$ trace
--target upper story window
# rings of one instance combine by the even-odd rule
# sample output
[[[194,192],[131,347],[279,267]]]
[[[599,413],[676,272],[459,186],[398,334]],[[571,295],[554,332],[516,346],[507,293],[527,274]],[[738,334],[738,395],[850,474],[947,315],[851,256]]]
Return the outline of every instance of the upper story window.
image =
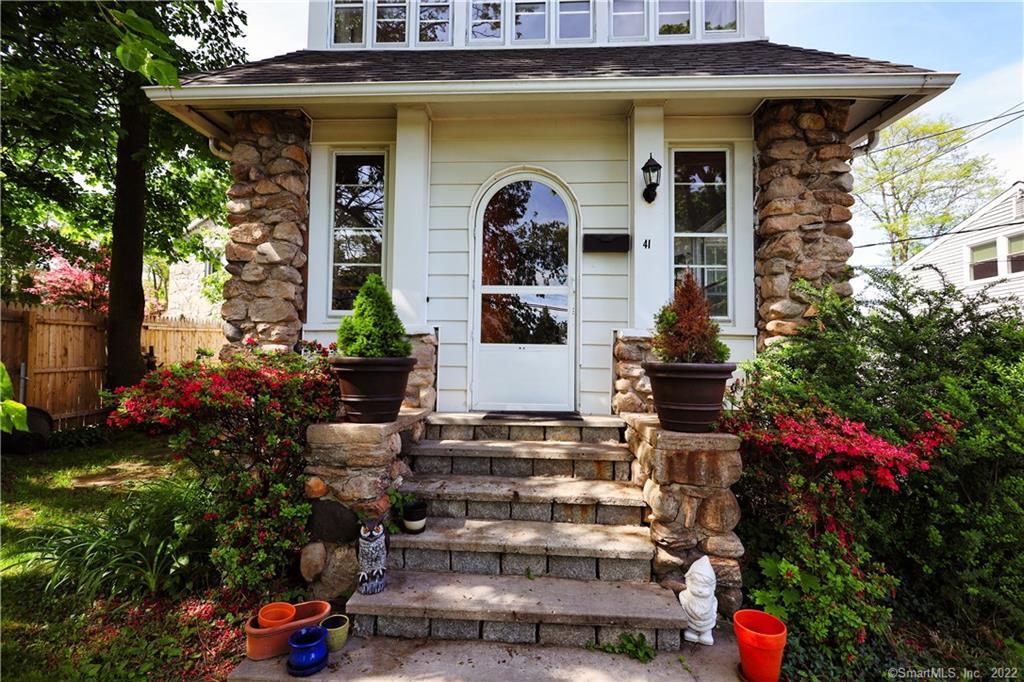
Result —
[[[704,9],[704,31],[709,32],[733,32],[737,30],[738,12],[737,0],[705,0]]]
[[[331,259],[331,310],[337,312],[350,311],[358,290],[370,274],[382,274],[385,228],[386,159],[383,153],[360,153],[336,153],[334,175],[334,202]]]
[[[422,44],[446,44],[451,42],[452,36],[452,16],[451,3],[447,0],[420,0],[419,15],[418,41]]]
[[[407,40],[408,8],[406,0],[377,0],[376,8],[375,43],[380,44],[405,44]]]
[[[469,37],[471,41],[502,41],[504,36],[503,29],[503,4],[501,0],[471,0],[470,9],[470,16]]]
[[[643,38],[646,34],[646,0],[612,0],[611,7],[611,38]]]
[[[593,30],[592,9],[591,0],[558,0],[558,37],[560,40],[591,39]]]
[[[970,280],[977,280],[994,277],[998,276],[998,260],[997,241],[992,241],[979,244],[970,248]]]
[[[1008,237],[1008,269],[1009,273],[1024,273],[1024,233]]]
[[[691,25],[692,7],[691,0],[657,0],[657,31],[659,36],[682,35],[689,35],[691,31]]]
[[[364,3],[360,0],[336,0],[334,8],[334,35],[333,40],[334,44],[360,45],[364,43]]]
[[[719,150],[675,151],[673,155],[674,191],[674,254],[673,267],[676,281],[681,280],[687,270],[692,271],[697,281],[702,287],[709,302],[713,316],[722,318],[729,317],[729,226],[730,222],[727,187],[727,153]]]
[[[543,1],[530,1],[514,0],[514,12],[515,32],[513,37],[515,41],[541,41],[547,39],[547,3]]]

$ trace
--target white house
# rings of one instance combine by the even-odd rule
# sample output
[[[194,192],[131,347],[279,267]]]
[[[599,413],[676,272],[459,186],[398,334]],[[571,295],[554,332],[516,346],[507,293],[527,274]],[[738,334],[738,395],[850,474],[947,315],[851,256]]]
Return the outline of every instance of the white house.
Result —
[[[938,289],[944,280],[966,291],[990,287],[989,294],[995,297],[1012,297],[1024,302],[1024,181],[1017,181],[943,236],[935,240],[900,266],[898,272],[912,275],[925,287]]]
[[[875,132],[949,88],[957,74],[770,43],[764,34],[764,2],[726,0],[311,0],[307,50],[187,78],[180,89],[147,88],[152,100],[210,139],[211,149],[231,162],[229,270],[234,276],[225,286],[225,334],[232,344],[251,336],[264,346],[289,347],[300,337],[329,342],[367,273],[381,273],[406,325],[420,345],[437,345],[436,360],[418,374],[418,402],[439,411],[534,410],[604,414],[648,408],[633,345],[616,354],[617,337],[642,347],[656,310],[669,299],[675,277],[690,268],[704,285],[734,359],[748,358],[773,337],[794,333],[808,307],[789,287],[799,278],[848,292],[850,158]],[[649,189],[642,169],[651,159],[661,166]]]

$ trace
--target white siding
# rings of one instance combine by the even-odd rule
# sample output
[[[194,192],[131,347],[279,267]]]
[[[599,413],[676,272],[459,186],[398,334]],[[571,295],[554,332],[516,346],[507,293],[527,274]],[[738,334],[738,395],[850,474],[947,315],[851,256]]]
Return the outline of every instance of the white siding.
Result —
[[[435,120],[432,128],[428,302],[428,325],[440,329],[438,411],[461,411],[469,408],[469,329],[471,317],[470,284],[472,243],[471,204],[483,185],[496,173],[522,163],[545,169],[563,180],[578,199],[582,218],[579,237],[588,232],[619,232],[628,230],[627,124],[625,119],[539,119]],[[612,384],[611,366],[613,330],[627,325],[628,263],[626,255],[582,255],[578,274],[579,368],[577,379],[580,410],[585,413],[609,413]]]

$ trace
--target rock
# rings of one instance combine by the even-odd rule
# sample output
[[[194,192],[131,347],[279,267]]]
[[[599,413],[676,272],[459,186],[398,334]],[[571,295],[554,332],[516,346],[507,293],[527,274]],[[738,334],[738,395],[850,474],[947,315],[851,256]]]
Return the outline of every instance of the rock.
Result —
[[[222,324],[222,331],[226,339],[230,342],[236,342],[241,341],[244,333],[242,329],[228,321],[225,320]]]
[[[699,538],[697,530],[693,528],[687,528],[676,522],[668,524],[655,520],[650,524],[652,541],[659,546],[674,550],[685,550],[696,546]]]
[[[697,514],[697,523],[704,528],[716,533],[724,533],[732,530],[738,523],[740,519],[740,509],[734,494],[729,490],[721,490],[703,501]]]
[[[763,277],[761,281],[760,288],[762,298],[775,298],[787,296],[790,285],[790,278],[788,274],[785,273],[777,275]]]
[[[790,214],[769,217],[761,220],[758,229],[758,233],[762,236],[770,236],[778,233],[796,230],[805,225],[820,222],[820,218],[815,215],[804,215]]]
[[[776,122],[768,125],[761,129],[757,136],[757,143],[759,147],[763,147],[776,140],[787,140],[796,137],[798,133],[797,129],[789,123],[785,122]]]
[[[298,316],[294,305],[289,301],[280,299],[264,298],[257,298],[252,301],[249,306],[249,317],[255,322],[279,322],[287,320],[297,320]]]
[[[806,308],[806,305],[787,299],[783,299],[771,304],[768,309],[768,319],[794,318],[802,315]]]
[[[792,232],[788,232],[775,235],[767,239],[757,252],[757,258],[767,260],[773,258],[781,258],[789,260],[795,259],[797,255],[801,253],[803,248],[803,243],[800,235]]]
[[[231,152],[231,164],[259,164],[261,160],[260,152],[253,146],[247,143],[236,143]]]
[[[292,282],[299,285],[303,284],[303,279],[301,274],[296,268],[289,266],[281,266],[279,265],[272,270],[269,274],[270,279]]]
[[[243,262],[253,261],[257,254],[256,249],[252,245],[239,243],[232,241],[228,241],[225,246],[225,258],[230,261]]]
[[[247,282],[258,282],[267,278],[267,272],[264,266],[255,262],[247,262],[241,272],[240,278]]]
[[[741,587],[727,587],[719,586],[716,592],[716,597],[718,601],[718,611],[723,617],[731,619],[735,612],[741,608],[743,599]]]
[[[831,222],[845,222],[851,220],[852,216],[850,209],[839,205],[832,204],[825,207],[821,214],[822,218],[826,221]]]
[[[632,412],[642,412],[644,407],[642,400],[634,393],[617,393],[612,400],[612,406],[614,414],[620,414]]]
[[[803,141],[792,139],[773,142],[762,152],[766,158],[773,160],[801,159],[805,158],[807,151],[807,146]]]
[[[228,235],[231,240],[240,244],[245,244],[254,245],[259,244],[269,238],[271,233],[271,227],[257,222],[247,222],[234,226],[229,230]]]
[[[844,222],[837,223],[826,223],[824,227],[824,234],[845,239],[850,239],[853,235],[853,230],[851,224]]]
[[[793,278],[811,281],[819,279],[824,274],[825,268],[823,261],[815,259],[806,259],[797,264],[793,272]]]
[[[738,561],[734,559],[714,556],[709,556],[709,560],[715,572],[718,585],[726,587],[740,587],[742,584],[742,579],[740,567]]]
[[[329,486],[335,497],[344,502],[360,502],[377,498],[387,490],[388,482],[379,476],[361,474],[352,476],[342,481],[332,482]]]
[[[304,173],[285,173],[287,174],[275,175],[273,179],[275,183],[287,191],[299,196],[305,195],[306,191],[306,181]]]
[[[291,242],[273,240],[260,244],[256,249],[256,262],[269,264],[286,263],[292,260],[300,248]]]
[[[795,197],[800,195],[806,190],[806,186],[798,179],[790,175],[784,175],[771,181],[763,192],[763,200],[770,201],[774,199],[781,198]]]
[[[645,484],[644,493],[644,498],[650,508],[653,518],[665,522],[672,522],[679,513],[680,505],[680,494],[669,488],[665,488],[650,480]]]
[[[846,144],[832,144],[830,145],[825,145],[819,148],[816,155],[819,160],[824,161],[832,159],[849,160],[852,156],[852,148]]]
[[[221,315],[225,320],[232,321],[238,321],[246,319],[248,308],[246,301],[239,298],[234,298],[224,302],[221,307]]]
[[[255,288],[255,292],[256,296],[266,298],[275,298],[290,301],[295,299],[297,294],[297,288],[295,284],[279,280],[265,280]]]
[[[643,358],[643,349],[636,344],[632,343],[627,343],[620,340],[615,344],[614,353],[614,357],[619,360],[640,362]]]
[[[308,498],[316,499],[324,496],[328,490],[326,483],[320,477],[312,476],[305,481],[304,487],[305,493]]]
[[[744,546],[736,534],[732,532],[721,535],[712,535],[700,541],[699,548],[706,553],[727,558],[740,558],[744,553]]]
[[[802,129],[807,130],[820,130],[824,129],[826,123],[824,117],[818,114],[812,113],[802,113],[797,118],[797,126]]]
[[[851,192],[854,185],[854,176],[850,173],[845,173],[835,177],[832,181],[831,186],[844,192]]]
[[[318,593],[313,594],[318,599],[333,599],[343,594],[353,592],[356,585],[356,578],[358,571],[358,560],[357,551],[354,546],[345,544],[335,547],[328,557],[327,562],[320,577]]]
[[[308,532],[313,540],[335,543],[347,543],[355,541],[358,537],[359,531],[359,520],[354,512],[336,501],[323,499],[315,499],[312,503],[312,511],[308,527]]]
[[[304,578],[308,582],[312,582],[318,578],[324,570],[327,559],[327,553],[325,545],[321,542],[314,542],[305,546],[301,552],[300,561],[300,571]]]
[[[372,519],[381,518],[391,509],[390,500],[386,494],[371,501],[366,501],[352,504],[352,508],[355,513],[363,518]]]
[[[304,236],[302,231],[296,222],[283,222],[277,224],[273,229],[273,238],[276,240],[289,242],[301,247],[304,242]]]
[[[288,145],[282,149],[280,153],[283,158],[289,159],[295,162],[304,168],[308,168],[308,158],[306,152],[301,147],[294,145]]]

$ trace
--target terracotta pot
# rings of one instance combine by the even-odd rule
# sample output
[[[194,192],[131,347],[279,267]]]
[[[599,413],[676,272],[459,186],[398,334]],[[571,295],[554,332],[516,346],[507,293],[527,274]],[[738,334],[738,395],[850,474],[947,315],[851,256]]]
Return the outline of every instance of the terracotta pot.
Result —
[[[258,622],[261,628],[271,628],[286,624],[294,619],[296,611],[295,606],[289,603],[283,602],[274,602],[261,607],[258,613]]]
[[[739,610],[732,617],[740,655],[742,675],[750,682],[775,682],[780,678],[781,665],[787,634],[787,628],[781,620],[764,612],[755,610]]]
[[[662,427],[667,430],[696,433],[706,432],[721,414],[726,383],[737,366],[732,363],[674,363],[646,362],[641,364],[651,382],[655,409]]]
[[[331,607],[327,601],[309,601],[295,605],[295,615],[293,620],[285,624],[271,628],[259,628],[257,616],[251,617],[244,627],[246,635],[246,656],[253,660],[264,660],[289,653],[288,639],[292,633],[304,627],[315,626],[330,613]]]
[[[345,645],[349,636],[350,622],[347,616],[339,614],[335,614],[327,617],[321,621],[319,625],[327,631],[327,641],[330,651],[334,652],[342,649]]]
[[[416,362],[414,357],[390,358],[363,358],[331,356],[329,362],[341,388],[342,400],[348,421],[356,423],[384,423],[396,420],[403,401],[409,376]]]

